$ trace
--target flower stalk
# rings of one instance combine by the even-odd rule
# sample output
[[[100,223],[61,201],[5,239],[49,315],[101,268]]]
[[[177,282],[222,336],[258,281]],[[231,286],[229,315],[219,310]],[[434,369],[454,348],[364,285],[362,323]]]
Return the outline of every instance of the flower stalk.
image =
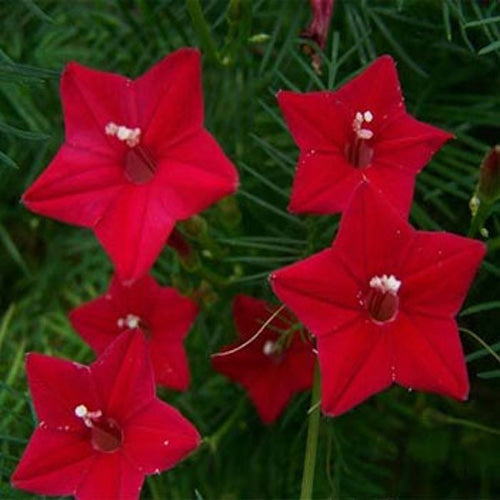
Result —
[[[300,500],[304,500],[311,499],[313,491],[315,470],[320,419],[321,414],[319,405],[320,397],[320,374],[318,362],[316,363],[314,379],[311,400],[311,409],[308,419],[308,429],[302,481]]]

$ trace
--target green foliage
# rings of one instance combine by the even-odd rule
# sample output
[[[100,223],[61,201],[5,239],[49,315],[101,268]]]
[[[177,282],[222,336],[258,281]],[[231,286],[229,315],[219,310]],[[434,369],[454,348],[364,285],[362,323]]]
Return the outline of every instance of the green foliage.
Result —
[[[364,0],[337,0],[328,45],[321,57],[323,70],[319,76],[312,68],[298,35],[309,21],[308,1],[202,1],[201,19],[182,2],[170,0],[42,0],[9,1],[0,3],[2,42],[0,49],[0,466],[0,498],[30,498],[26,493],[12,490],[8,480],[37,421],[27,391],[23,362],[24,353],[33,350],[85,362],[93,360],[91,352],[71,329],[66,314],[71,308],[104,292],[113,269],[89,231],[73,228],[31,214],[18,202],[23,191],[46,166],[63,140],[63,124],[57,86],[61,70],[70,59],[104,70],[137,76],[168,52],[184,45],[203,44],[206,124],[238,167],[242,185],[237,195],[202,214],[200,218],[180,224],[179,229],[193,249],[193,257],[186,262],[166,247],[153,272],[160,281],[202,298],[203,310],[187,342],[192,374],[191,389],[184,394],[162,391],[161,396],[192,420],[206,439],[194,456],[167,473],[147,479],[142,498],[297,498],[300,489],[309,394],[297,396],[277,424],[264,427],[243,391],[212,371],[208,356],[235,337],[229,304],[236,293],[247,293],[274,301],[265,277],[271,271],[330,245],[339,217],[295,217],[286,210],[298,152],[284,124],[273,94],[282,87],[303,91],[337,88],[378,55],[389,52],[396,58],[408,110],[419,119],[454,132],[456,139],[444,147],[419,176],[411,219],[418,228],[467,233],[470,220],[469,205],[483,153],[499,140],[500,92],[500,9],[497,2],[400,0],[396,2]],[[491,498],[500,496],[498,411],[499,367],[490,350],[499,353],[500,212],[497,206],[487,225],[489,250],[458,324],[480,335],[488,349],[466,334],[463,338],[471,375],[471,399],[465,404],[394,388],[377,396],[339,419],[321,419],[315,497],[394,497]]]

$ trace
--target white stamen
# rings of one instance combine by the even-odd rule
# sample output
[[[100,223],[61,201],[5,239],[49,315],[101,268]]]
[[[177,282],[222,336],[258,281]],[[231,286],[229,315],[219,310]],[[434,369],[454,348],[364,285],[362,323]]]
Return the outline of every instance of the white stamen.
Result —
[[[96,420],[102,416],[101,410],[91,411],[90,413],[85,405],[82,404],[75,407],[74,412],[77,417],[82,419],[87,427],[92,427],[92,420]]]
[[[123,125],[118,125],[113,122],[109,122],[105,127],[105,134],[116,137],[117,139],[126,143],[131,148],[139,145],[141,132],[140,128],[135,128],[131,129]]]
[[[402,282],[393,275],[388,276],[385,274],[381,276],[373,276],[369,283],[370,287],[374,288],[378,290],[383,293],[390,293],[396,296],[402,283]]]
[[[373,138],[374,134],[372,130],[363,127],[364,122],[369,123],[373,121],[373,115],[371,111],[368,110],[364,112],[357,111],[355,115],[352,126],[354,131],[359,139],[366,140]]]
[[[266,341],[263,347],[262,351],[266,356],[270,356],[276,350],[276,346],[275,343],[269,340],[267,341]]]
[[[125,327],[129,329],[135,329],[139,326],[141,319],[137,316],[133,314],[129,314],[124,318],[119,318],[117,321],[117,325],[120,329]]]

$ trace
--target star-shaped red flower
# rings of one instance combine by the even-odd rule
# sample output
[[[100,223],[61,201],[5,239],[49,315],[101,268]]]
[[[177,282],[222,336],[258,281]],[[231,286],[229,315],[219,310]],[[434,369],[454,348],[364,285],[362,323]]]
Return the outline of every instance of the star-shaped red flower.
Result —
[[[62,76],[61,89],[65,120],[66,140],[49,166],[24,194],[23,201],[30,210],[72,224],[92,228],[111,259],[122,280],[134,280],[145,274],[156,259],[177,220],[185,219],[203,210],[222,197],[235,192],[238,180],[236,170],[213,138],[203,127],[203,108],[199,52],[194,49],[181,49],[163,59],[135,81],[116,74],[97,71],[74,63],[68,64]]]
[[[27,360],[27,373],[35,408],[40,421],[12,478],[12,486],[41,495],[75,495],[78,500],[94,500],[100,498],[137,499],[145,476],[171,468],[198,446],[200,439],[198,432],[178,411],[155,397],[154,378],[143,333],[130,331],[119,338],[90,366],[37,354],[29,354]]]
[[[485,251],[484,245],[478,241],[442,232],[416,231],[397,213],[393,207],[365,182],[358,189],[342,218],[338,235],[331,247],[302,261],[277,271],[271,276],[273,289],[278,296],[317,338],[322,384],[322,409],[329,415],[339,415],[395,382],[405,387],[444,394],[461,400],[467,397],[469,388],[465,362],[454,317],[458,312]]]
[[[287,311],[280,312],[260,334],[257,338],[246,346],[241,345],[251,339],[278,308],[264,301],[243,295],[238,295],[233,302],[233,315],[240,338],[238,342],[224,347],[221,352],[212,357],[213,366],[216,371],[241,384],[248,392],[263,422],[269,424],[276,420],[282,412],[290,399],[296,392],[308,389],[312,384],[315,360],[312,344],[307,340],[305,332],[297,330],[297,319]],[[225,355],[223,353],[240,347],[236,352]]]
[[[151,276],[147,275],[128,286],[121,284],[120,280],[114,277],[106,294],[71,311],[70,318],[72,325],[86,342],[99,354],[120,334],[130,329],[141,329],[148,340],[148,345],[157,384],[176,389],[185,390],[189,384],[189,368],[183,340],[195,319],[198,309],[193,301],[181,295],[173,288],[160,286]]]
[[[406,113],[394,61],[390,56],[382,56],[358,76],[336,91],[301,93],[286,91],[279,92],[278,101],[294,139],[300,149],[300,153],[289,208],[291,212],[328,214],[343,211],[360,180],[366,178],[382,191],[401,213],[407,215],[412,199],[415,176],[445,141],[452,137],[449,133],[416,120]]]

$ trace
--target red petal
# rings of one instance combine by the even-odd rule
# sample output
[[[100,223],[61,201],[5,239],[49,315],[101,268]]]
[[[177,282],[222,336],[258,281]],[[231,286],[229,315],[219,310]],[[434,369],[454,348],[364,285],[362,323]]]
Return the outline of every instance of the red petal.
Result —
[[[332,152],[343,152],[352,130],[352,118],[348,118],[343,108],[338,102],[335,92],[320,92],[300,93],[288,91],[280,91],[277,96],[279,105],[284,115],[287,125],[291,132],[297,145],[304,150],[314,149],[323,153]]]
[[[98,403],[88,367],[80,364],[31,352],[27,357],[26,364],[27,375],[35,409],[41,422],[53,429],[63,429],[67,427],[74,430],[80,431],[84,428],[81,419],[75,416],[74,409],[83,403],[91,411],[98,409]]]
[[[157,289],[151,299],[155,306],[151,311],[148,318],[153,331],[153,338],[160,341],[183,340],[196,318],[198,311],[198,307],[195,302],[179,293],[175,288],[167,287],[159,287],[157,284]]]
[[[29,209],[37,213],[54,218],[67,223],[89,227],[93,227],[119,192],[125,181],[122,170],[117,161],[112,157],[94,153],[66,145],[63,145],[49,166],[24,194],[22,200]]]
[[[464,300],[479,265],[486,251],[485,245],[478,241],[443,232],[417,232],[412,249],[404,265],[404,277],[400,292],[401,302],[401,308],[408,312],[444,318],[449,318],[457,314]]]
[[[75,495],[77,500],[115,499],[132,500],[138,499],[144,479],[144,473],[133,464],[120,452],[106,454],[102,453],[98,454],[83,482],[79,486]]]
[[[190,379],[189,367],[185,349],[181,341],[177,340],[168,339],[168,335],[165,335],[166,339],[163,341],[161,332],[155,332],[155,338],[150,341],[150,353],[155,376],[156,383],[165,387],[180,390],[187,390]]]
[[[131,128],[137,126],[137,118],[133,98],[131,81],[125,77],[112,73],[97,71],[80,65],[76,63],[69,63],[65,69],[61,81],[61,92],[64,111],[64,117],[66,133],[66,141],[70,144],[82,148],[108,152],[113,149],[120,151],[124,150],[126,146],[115,138],[107,136],[105,132],[106,125],[111,122]]]
[[[223,197],[232,194],[237,189],[238,181],[237,171],[213,138],[208,132],[203,130],[170,148],[164,157],[160,160],[157,175],[158,184],[161,188],[162,197],[166,213],[176,219],[185,219],[205,209]],[[193,186],[197,187],[193,191]]]
[[[369,168],[363,171],[366,178],[373,187],[375,191],[379,191],[386,199],[399,213],[405,219],[407,219],[413,199],[415,180],[415,176],[403,168],[397,165],[391,165],[377,164],[375,168]]]
[[[140,186],[131,186],[123,190],[111,205],[95,228],[96,235],[113,262],[120,277],[123,281],[132,281],[141,277],[148,271],[159,254],[175,224],[175,222],[165,210],[165,201],[155,187],[153,183]]]
[[[20,462],[13,474],[11,480],[14,487],[42,495],[72,495],[90,467],[96,453],[92,448],[89,440],[76,433],[62,432],[38,427],[33,434]]]
[[[342,260],[354,274],[360,278],[363,287],[367,286],[372,277],[393,274],[397,279],[401,279],[401,268],[405,258],[413,243],[415,232],[412,228],[389,203],[370,183],[366,182],[360,185],[353,196],[348,208],[341,219],[339,231],[333,245]]]
[[[274,292],[297,316],[314,335],[325,335],[358,318],[363,311],[360,307],[358,300],[358,294],[361,288],[354,277],[347,272],[337,253],[331,249],[327,249],[306,259],[281,269],[271,275],[271,284]],[[352,228],[364,227],[357,225]]]
[[[348,125],[351,126],[356,112],[370,111],[374,117],[374,123],[379,127],[387,120],[391,120],[394,116],[405,112],[400,85],[394,61],[391,56],[385,55],[378,58],[359,75],[342,86],[335,94],[335,98],[345,104],[352,118]]]
[[[469,389],[468,379],[463,352],[455,322],[449,319],[438,319],[425,316],[401,314],[398,318],[397,329],[394,330],[392,342],[394,352],[396,381],[405,387],[439,393],[463,400],[467,398]]]
[[[132,418],[124,430],[124,447],[123,451],[144,473],[149,474],[162,471],[171,468],[195,449],[200,444],[200,437],[195,427],[174,408],[158,400],[157,399]]]
[[[390,346],[389,329],[376,325],[369,320],[360,320],[339,330],[332,334],[318,339],[318,352],[321,374],[321,399],[323,411],[328,415],[337,416],[347,411],[367,398],[392,384],[391,371],[392,360]]]
[[[361,181],[362,171],[353,167],[346,161],[344,153],[335,151],[329,152],[317,151],[313,153],[309,151],[301,154],[297,165],[290,202],[289,210],[294,213],[308,213],[327,214],[343,211],[355,188]]]
[[[376,141],[374,145],[374,153],[373,164],[390,166],[403,169],[414,174],[419,172],[428,162],[432,156],[446,141],[454,137],[445,131],[422,122],[418,121],[409,115],[405,114],[392,122],[386,127],[376,133]]]
[[[116,339],[90,367],[101,404],[103,414],[108,418],[112,418],[124,427],[129,418],[152,401],[155,397],[153,370],[150,362],[148,348],[144,335],[138,330],[124,332]]]
[[[142,76],[134,81],[140,125],[145,131],[144,144],[154,150],[156,155],[168,154],[168,150],[172,144],[200,130],[203,125],[203,102],[201,80],[201,62],[198,50],[190,48],[185,48],[176,51],[163,59]]]

